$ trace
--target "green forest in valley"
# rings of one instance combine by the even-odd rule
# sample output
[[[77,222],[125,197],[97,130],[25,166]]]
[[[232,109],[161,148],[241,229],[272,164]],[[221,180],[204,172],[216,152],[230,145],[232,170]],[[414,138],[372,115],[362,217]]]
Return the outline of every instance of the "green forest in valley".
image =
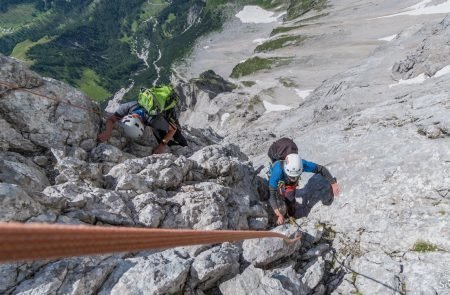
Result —
[[[95,100],[102,101],[108,99],[115,91],[130,84],[130,79],[134,79],[137,90],[142,86],[148,86],[157,77],[152,61],[159,57],[159,49],[163,53],[157,65],[161,70],[162,83],[168,80],[170,67],[173,61],[184,56],[189,50],[196,38],[209,31],[220,28],[221,22],[220,14],[213,9],[206,9],[202,0],[175,1],[151,0],[104,1],[82,0],[53,0],[49,1],[33,0],[2,0],[0,4],[0,52],[6,55],[10,55],[26,62],[32,69],[43,75],[67,82],[80,89]],[[149,40],[148,57],[148,69],[142,60],[138,58],[136,52],[142,52],[145,40]],[[188,22],[194,17],[193,25]],[[198,22],[195,18],[203,20]]]
[[[299,2],[312,2],[304,0],[239,0],[231,1],[213,0],[209,1],[195,0],[129,0],[117,1],[95,0],[0,0],[0,53],[14,57],[27,63],[31,69],[42,75],[64,81],[76,87],[97,101],[104,101],[111,97],[117,90],[130,84],[131,78],[135,83],[134,88],[128,93],[126,98],[134,97],[140,87],[150,86],[157,77],[155,63],[159,70],[160,78],[157,83],[164,83],[169,80],[171,64],[186,56],[192,49],[197,38],[209,32],[220,29],[225,18],[244,5],[257,4],[265,8],[272,8]],[[149,56],[145,63],[144,56]]]

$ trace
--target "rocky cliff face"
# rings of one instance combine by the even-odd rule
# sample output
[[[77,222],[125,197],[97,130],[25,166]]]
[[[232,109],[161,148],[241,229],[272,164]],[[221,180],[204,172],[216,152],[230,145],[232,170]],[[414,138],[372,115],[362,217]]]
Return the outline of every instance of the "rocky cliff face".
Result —
[[[326,187],[318,176],[304,178],[297,200],[300,204],[298,214],[310,221],[326,224],[334,239],[330,246],[339,254],[338,260],[345,265],[333,281],[326,281],[326,293],[343,294],[445,294],[449,291],[447,286],[450,239],[449,211],[450,165],[449,133],[450,123],[449,68],[450,16],[430,14],[419,18],[423,23],[412,25],[413,18],[399,18],[374,19],[397,12],[393,8],[381,4],[371,12],[364,1],[355,6],[367,19],[342,20],[348,13],[349,7],[343,7],[345,1],[335,1],[336,8],[328,8],[329,19],[294,28],[293,23],[286,23],[282,26],[292,35],[316,32],[300,47],[286,45],[267,54],[274,56],[297,54],[294,60],[312,71],[311,67],[325,71],[310,74],[316,78],[322,78],[308,96],[294,99],[296,89],[276,82],[291,72],[294,83],[307,83],[313,79],[301,75],[306,69],[297,69],[290,65],[255,72],[232,82],[238,84],[247,81],[257,81],[254,86],[218,96],[202,111],[220,114],[227,107],[213,108],[226,98],[243,96],[247,98],[258,95],[261,100],[270,99],[275,103],[288,104],[292,110],[266,113],[259,111],[252,112],[256,119],[244,120],[239,111],[231,111],[221,125],[220,132],[226,135],[224,141],[238,144],[256,166],[267,163],[266,153],[269,146],[275,139],[285,136],[294,138],[304,158],[327,166],[338,179],[343,191],[341,196],[327,203],[323,193]],[[326,67],[313,64],[315,56],[311,51],[319,39],[325,41],[320,33],[330,35],[329,29],[341,36],[352,35],[353,39],[342,37],[351,44],[339,43],[347,49],[359,47],[368,37],[359,35],[364,28],[346,24],[354,22],[363,25],[378,23],[381,27],[366,34],[388,34],[386,28],[400,30],[388,40],[370,43],[372,51],[364,49],[365,56],[359,51],[345,51],[342,56],[333,55],[334,62],[326,53],[341,47],[314,47],[330,65]],[[248,276],[240,282],[237,276],[233,281],[246,287],[249,280],[252,289],[265,288],[258,285],[263,280],[257,275],[261,269],[257,267],[253,270],[248,269],[239,276]],[[409,9],[429,10],[440,3],[417,4]],[[341,42],[331,35],[326,41],[330,45]],[[210,115],[210,126],[215,127],[219,121]],[[307,53],[310,60],[301,59]]]
[[[210,71],[191,81],[178,81],[177,88],[184,98],[182,119],[186,124],[189,148],[172,148],[170,154],[150,155],[154,142],[149,132],[139,142],[127,142],[118,129],[108,144],[96,145],[95,138],[101,123],[101,117],[87,110],[97,107],[76,90],[57,81],[40,77],[15,61],[0,55],[0,78],[8,85],[0,87],[0,121],[2,125],[0,161],[1,221],[50,222],[94,225],[208,229],[262,229],[278,231],[292,237],[298,233],[298,228],[289,224],[273,228],[266,202],[258,193],[255,167],[267,161],[265,154],[272,141],[285,135],[295,139],[304,158],[327,166],[339,180],[343,194],[331,200],[328,184],[320,176],[304,177],[298,192],[298,223],[304,232],[301,241],[291,245],[275,239],[250,240],[240,243],[186,247],[167,250],[0,265],[0,292],[10,294],[357,294],[445,294],[447,290],[450,231],[448,216],[450,209],[449,70],[450,16],[441,21],[429,16],[423,24],[410,26],[411,20],[405,21],[401,32],[389,42],[371,44],[372,51],[365,49],[354,55],[334,55],[335,60],[348,62],[347,67],[337,61],[326,74],[318,71],[308,81],[318,81],[314,91],[301,99],[288,99],[292,111],[268,111],[264,100],[285,104],[284,95],[297,92],[288,85],[304,81],[292,64],[252,74],[229,83]],[[321,35],[309,36],[312,45],[328,39],[329,51],[342,36],[358,36],[357,29],[339,25],[356,7],[363,16],[373,17],[372,6],[362,1],[351,6],[348,1],[336,1],[324,12],[331,14],[326,29],[339,36],[329,39]],[[399,4],[382,5],[373,11],[392,14]],[[266,55],[293,53],[289,45]],[[62,99],[87,109],[79,109],[51,98]],[[296,65],[312,65],[299,55]],[[320,31],[320,24],[311,24],[309,33]],[[283,24],[284,30],[295,25],[296,19]],[[383,28],[401,25],[390,19]],[[290,81],[283,78],[291,66]],[[294,34],[303,27],[289,29]]]
[[[203,229],[267,229],[269,221],[265,203],[261,202],[256,188],[255,171],[249,159],[234,145],[221,143],[221,138],[211,130],[187,128],[186,133],[190,146],[185,148],[172,148],[171,153],[149,156],[154,143],[149,132],[140,142],[127,142],[117,130],[108,144],[97,145],[95,141],[101,119],[95,112],[96,106],[78,91],[57,81],[42,78],[14,60],[1,56],[1,80],[4,84],[0,98],[1,118],[3,122],[0,179],[1,221],[38,222],[97,225]],[[298,242],[287,249],[281,240],[275,243],[270,239],[246,243],[211,245],[127,254],[0,265],[1,278],[0,292],[10,294],[158,294],[177,293],[200,294],[204,291],[218,289],[221,283],[236,276],[248,264],[263,266],[270,264],[276,268],[283,263],[282,270],[286,269],[286,259],[300,258],[299,249],[309,249],[321,241],[322,231],[309,224],[308,242]],[[323,258],[319,271],[313,261],[322,254],[317,253],[304,259],[312,264],[306,267],[320,279],[312,283],[305,277],[302,282],[294,282],[294,287],[312,291],[325,274]],[[258,271],[256,275],[266,278],[276,289],[285,290],[276,273]],[[292,237],[297,233],[296,228],[286,225],[275,229]],[[224,293],[234,293],[234,287],[228,283],[222,287]],[[255,256],[254,249],[265,249],[263,254]],[[292,266],[285,270],[294,275],[296,269]],[[256,269],[250,267],[249,274]]]

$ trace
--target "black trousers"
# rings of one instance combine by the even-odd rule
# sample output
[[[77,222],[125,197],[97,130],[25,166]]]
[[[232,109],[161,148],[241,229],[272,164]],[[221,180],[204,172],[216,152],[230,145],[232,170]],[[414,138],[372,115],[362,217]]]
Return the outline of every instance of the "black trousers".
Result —
[[[183,146],[188,146],[187,140],[186,140],[179,127],[178,127],[171,141],[169,141],[168,146],[178,145]],[[161,130],[153,129],[153,133],[158,143],[161,143],[163,138],[164,138],[167,133]]]

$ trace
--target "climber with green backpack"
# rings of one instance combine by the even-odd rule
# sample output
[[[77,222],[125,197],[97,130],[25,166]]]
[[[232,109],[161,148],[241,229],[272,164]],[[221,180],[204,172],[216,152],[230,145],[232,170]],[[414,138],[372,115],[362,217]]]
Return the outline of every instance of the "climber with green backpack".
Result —
[[[175,108],[178,103],[178,97],[173,89],[171,85],[161,85],[147,89],[141,88],[137,101],[128,102],[120,105],[113,115],[107,119],[105,131],[98,135],[99,142],[105,142],[111,137],[112,131],[115,123],[120,120],[122,124],[124,135],[132,139],[137,139],[143,135],[145,126],[150,126],[159,145],[153,149],[153,153],[164,153],[166,145],[174,145],[187,146],[187,141],[181,132],[181,128],[177,118]]]

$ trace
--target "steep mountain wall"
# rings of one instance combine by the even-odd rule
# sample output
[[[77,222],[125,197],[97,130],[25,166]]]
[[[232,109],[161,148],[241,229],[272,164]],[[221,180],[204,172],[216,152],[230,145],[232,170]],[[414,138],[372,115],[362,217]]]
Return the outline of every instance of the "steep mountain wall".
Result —
[[[1,137],[2,149],[0,153],[0,220],[33,223],[45,222],[50,223],[192,229],[268,229],[270,216],[258,194],[254,168],[237,146],[221,143],[221,138],[210,129],[186,128],[185,133],[190,147],[173,147],[168,154],[150,155],[155,142],[150,132],[137,142],[128,142],[117,129],[109,143],[97,144],[95,140],[101,124],[97,106],[79,91],[58,81],[41,77],[13,59],[0,56],[1,66],[0,119],[3,123]],[[134,253],[7,264],[0,265],[0,293],[11,294],[164,294],[170,293],[203,294],[204,290],[218,290],[219,284],[237,275],[241,267],[252,263],[260,266],[271,265],[275,272],[257,274],[284,291],[278,272],[289,271],[293,279],[303,279],[292,283],[295,288],[311,292],[325,275],[322,251],[304,258],[311,266],[304,267],[320,279],[310,282],[308,278],[295,273],[294,265],[286,269],[285,259],[300,258],[300,249],[306,251],[320,243],[323,230],[305,222],[306,233],[303,240],[286,247],[282,240],[264,239],[255,243],[229,243]],[[297,235],[297,227],[284,225],[274,229],[292,238]],[[266,249],[263,255],[254,256],[254,248]],[[320,256],[320,267],[314,262]]]
[[[323,16],[312,21],[306,16],[295,22],[287,22],[281,26],[291,36],[311,34],[300,46],[286,44],[263,53],[255,53],[256,56],[295,56],[290,64],[257,71],[230,81],[242,85],[239,89],[212,99],[209,105],[193,107],[196,111],[210,114],[208,124],[225,135],[225,140],[239,145],[257,167],[268,162],[266,153],[269,146],[275,139],[285,136],[293,138],[298,145],[304,158],[327,166],[338,179],[344,193],[330,204],[323,193],[326,188],[320,178],[305,176],[297,200],[300,204],[298,214],[304,218],[329,225],[335,237],[332,246],[347,266],[335,282],[328,282],[326,291],[341,294],[445,293],[449,290],[444,283],[448,278],[450,228],[449,221],[450,129],[449,18],[444,15],[446,2],[434,1],[399,3],[377,3],[341,1],[331,1]],[[234,111],[223,101],[231,101],[243,96],[242,102],[256,96],[268,112],[257,110],[248,114],[252,119],[245,119],[241,114],[247,107]],[[265,105],[264,100],[290,107],[290,111],[278,111]],[[298,93],[309,88],[311,92],[305,96]],[[222,122],[217,115],[228,113]],[[291,81],[283,83],[287,75]],[[393,16],[400,12],[404,16]]]
[[[149,131],[139,142],[128,142],[117,129],[108,143],[98,145],[95,140],[101,121],[96,105],[75,89],[60,82],[39,76],[15,60],[0,55],[0,122],[2,126],[0,160],[0,219],[4,221],[41,222],[95,225],[209,229],[261,229],[279,231],[293,238],[298,233],[297,225],[288,224],[274,228],[266,200],[259,195],[255,168],[268,161],[265,154],[272,141],[283,136],[294,138],[304,158],[327,166],[337,178],[343,194],[331,199],[328,185],[321,177],[304,175],[298,191],[298,224],[304,232],[301,241],[290,245],[275,239],[258,239],[243,242],[131,253],[0,265],[0,293],[12,294],[363,294],[443,294],[447,292],[450,231],[448,215],[450,211],[449,64],[450,16],[432,14],[418,20],[404,15],[401,21],[390,18],[378,21],[380,38],[396,31],[396,37],[372,42],[362,50],[332,51],[344,36],[352,36],[352,48],[359,41],[368,18],[394,14],[415,3],[331,1],[330,6],[287,20],[277,32],[288,30],[294,35],[305,29],[316,30],[317,35],[297,43],[292,40],[268,51],[254,53],[260,57],[286,57],[298,51],[294,61],[236,78],[229,83],[210,71],[192,80],[178,82],[177,89],[183,95],[182,120],[200,129],[186,126],[185,131],[190,147],[173,147],[168,154],[150,155],[154,140]],[[321,54],[331,69],[322,73],[313,63]],[[314,46],[327,41],[324,51],[335,52],[328,57],[322,50],[314,59]],[[307,19],[324,13],[330,14],[312,20],[315,24],[291,29]],[[268,101],[293,108],[285,112],[268,107]],[[416,9],[433,7],[444,2],[424,1]],[[303,83],[316,90],[299,98]],[[330,33],[321,37],[319,19]],[[308,57],[302,56],[304,47],[311,46]],[[73,104],[61,103],[61,98]]]

